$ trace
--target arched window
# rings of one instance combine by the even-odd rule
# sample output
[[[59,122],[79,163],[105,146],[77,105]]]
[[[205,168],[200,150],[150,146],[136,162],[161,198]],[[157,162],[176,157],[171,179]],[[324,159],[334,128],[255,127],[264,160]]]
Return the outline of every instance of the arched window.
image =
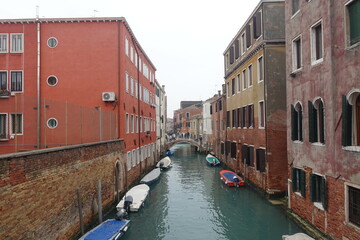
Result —
[[[294,105],[291,105],[291,120],[292,136],[291,136],[293,141],[303,141],[303,137],[302,116],[302,106],[300,102],[299,102]]]
[[[316,142],[325,143],[324,122],[325,118],[324,117],[324,106],[323,101],[320,97],[314,101],[314,103],[310,101],[308,102],[309,120],[309,141],[312,142]]]
[[[350,91],[348,95],[342,97],[342,146],[360,146],[360,89],[356,89],[351,91]]]

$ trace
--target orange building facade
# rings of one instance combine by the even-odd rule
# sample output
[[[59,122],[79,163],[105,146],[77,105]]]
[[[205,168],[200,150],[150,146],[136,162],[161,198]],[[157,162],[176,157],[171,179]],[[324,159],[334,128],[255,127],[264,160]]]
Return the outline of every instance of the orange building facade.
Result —
[[[0,20],[0,154],[93,142],[123,138],[128,158],[128,169],[155,153],[156,130],[155,97],[155,75],[156,69],[136,39],[125,18],[76,18],[74,19],[36,19]]]

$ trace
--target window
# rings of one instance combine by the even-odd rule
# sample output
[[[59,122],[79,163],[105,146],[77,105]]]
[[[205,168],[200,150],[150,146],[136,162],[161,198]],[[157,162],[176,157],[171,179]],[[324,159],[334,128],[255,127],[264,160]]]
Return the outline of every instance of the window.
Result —
[[[231,96],[230,95],[230,85],[228,81],[227,86],[227,97]]]
[[[260,82],[264,80],[264,71],[263,56],[262,56],[258,58],[257,63],[257,70],[258,78],[258,82]]]
[[[265,149],[256,149],[256,170],[260,171],[261,172],[265,172],[266,170],[265,153]]]
[[[247,87],[246,71],[246,70],[245,68],[242,72],[242,88],[244,91]]]
[[[127,38],[125,38],[125,53],[128,57],[129,55],[129,42]]]
[[[265,126],[265,114],[264,101],[260,101],[262,102],[259,102],[259,118],[258,116],[259,124],[259,128],[264,128]]]
[[[139,123],[138,116],[135,116],[135,132],[138,133],[139,129],[138,125]]]
[[[125,120],[126,128],[126,133],[129,133],[129,114],[126,113],[126,122]]]
[[[21,92],[23,90],[23,86],[22,71],[12,71],[11,74],[11,91],[16,92]]]
[[[245,31],[241,36],[241,54],[243,54],[246,50],[246,44]]]
[[[220,99],[219,104],[219,111],[222,111],[222,101]]]
[[[230,127],[230,111],[227,111],[226,120],[226,127]]]
[[[320,98],[316,100],[314,106],[311,101],[308,102],[309,120],[309,142],[313,142],[312,143],[316,142],[325,143],[324,132],[324,107],[323,102],[321,98]]]
[[[135,97],[138,98],[138,82],[136,81],[134,81],[134,85]]]
[[[254,162],[253,153],[254,148],[253,146],[243,145],[242,148],[242,162],[249,166],[254,166]]]
[[[261,11],[260,11],[256,13],[256,16],[255,14],[253,18],[253,22],[254,28],[253,29],[254,39],[256,39],[260,37],[261,35]]]
[[[130,77],[130,91],[131,95],[134,95],[134,81],[133,77]]]
[[[1,71],[0,74],[0,90],[7,90],[8,85],[7,82],[7,72],[5,71]]]
[[[186,118],[189,118],[190,117],[190,113],[188,112],[186,112]]]
[[[239,39],[236,39],[235,42],[235,59],[238,59],[239,57],[240,50],[239,49]]]
[[[237,74],[237,81],[236,79],[237,83],[237,88],[239,89],[237,89],[239,93],[241,90],[241,79],[240,74]]]
[[[235,79],[233,78],[231,82],[232,84],[231,83],[232,87],[232,90],[231,91],[233,96],[235,93]]]
[[[131,115],[130,118],[130,127],[131,133],[134,133],[134,115]]]
[[[129,92],[129,77],[128,72],[125,72],[125,86],[126,92]]]
[[[6,139],[8,138],[7,133],[7,114],[1,113],[0,116],[0,139]]]
[[[232,126],[234,129],[237,125],[237,120],[236,115],[237,117],[236,110],[235,108],[233,111],[232,109]]]
[[[138,55],[136,51],[135,53],[135,60],[134,58],[135,62],[135,67],[138,68]]]
[[[134,62],[134,50],[132,46],[130,44],[130,58],[131,62]]]
[[[351,91],[347,96],[342,96],[342,146],[360,146],[360,89]]]
[[[294,71],[298,70],[302,68],[302,56],[301,51],[302,53],[301,44],[301,37],[299,37],[294,40],[293,41],[292,46],[292,50],[293,70]]]
[[[22,134],[23,132],[23,115],[18,113],[13,113],[12,115],[11,113],[10,126],[11,130],[11,134]]]
[[[0,34],[0,53],[7,53],[8,51],[8,34]]]
[[[241,108],[237,108],[237,125],[238,129],[240,127],[242,127],[242,109]]]
[[[246,108],[248,108],[248,119],[247,123],[248,123],[247,127],[249,128],[253,128],[254,126],[254,105],[250,105]]]
[[[302,107],[300,103],[297,103],[295,106],[291,105],[291,119],[292,135],[292,139],[293,141],[297,140],[299,141],[303,141],[302,126]]]
[[[23,44],[23,34],[21,33],[19,34],[10,34],[11,38],[11,53],[22,53],[24,51]]]
[[[347,186],[347,196],[348,210],[347,208],[348,214],[348,222],[349,222],[356,225],[356,226],[360,227],[360,189],[351,186]]]
[[[249,85],[247,86],[251,87],[253,83],[252,82],[252,74],[253,76],[252,71],[252,65],[249,65],[248,68],[248,77]]]
[[[292,188],[293,192],[299,192],[303,198],[304,197],[306,196],[306,173],[304,170],[296,168],[292,168]]]
[[[244,128],[247,127],[247,119],[249,119],[245,116],[247,116],[247,109],[246,107],[242,107],[242,126],[240,127]]]
[[[137,162],[136,157],[136,151],[134,150],[132,150],[132,167],[135,167],[136,165],[136,160]]]
[[[246,25],[246,31],[245,29],[246,33],[246,47],[249,48],[251,47],[251,24],[247,24],[249,25]]]
[[[321,206],[324,209],[327,209],[327,198],[326,181],[324,177],[316,174],[311,174],[310,177],[310,198],[312,202],[317,203],[321,203]],[[316,205],[319,206],[320,206],[320,205]]]
[[[230,49],[230,64],[233,64],[234,62],[234,46],[231,46]]]
[[[312,64],[315,64],[322,61],[323,59],[323,50],[322,25],[321,21],[312,26],[311,31],[311,56]]]
[[[236,147],[236,142],[231,142],[231,158],[236,159],[236,150],[237,152]]]
[[[50,37],[47,42],[48,47],[53,48],[55,48],[58,44],[58,40],[54,37]]]
[[[224,154],[224,150],[225,146],[224,147],[224,142],[221,142],[221,154],[223,155]]]
[[[57,119],[53,118],[50,118],[49,120],[48,118],[47,125],[50,129],[53,129],[57,127],[58,126],[58,122]]]
[[[359,26],[360,18],[360,0],[353,0],[346,6],[347,12],[348,27],[347,25],[348,33],[348,45],[353,45],[359,42],[360,42],[360,24]]]
[[[292,13],[293,15],[297,13],[300,9],[299,8],[299,0],[292,0]]]
[[[53,86],[57,85],[58,81],[56,77],[57,76],[49,76],[47,80],[47,82],[49,86]]]
[[[141,129],[143,129],[142,124],[143,126],[142,122],[142,118],[140,115],[139,120],[139,124],[140,132],[144,131]]]
[[[131,151],[127,152],[127,161],[126,166],[127,164],[127,170],[130,170],[131,169],[131,165],[132,159],[131,160],[132,154],[131,156]]]

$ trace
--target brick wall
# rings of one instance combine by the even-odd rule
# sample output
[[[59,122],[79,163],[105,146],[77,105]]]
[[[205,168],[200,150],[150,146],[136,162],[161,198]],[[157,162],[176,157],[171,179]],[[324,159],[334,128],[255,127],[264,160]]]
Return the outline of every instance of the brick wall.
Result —
[[[119,171],[118,191],[122,192],[136,179],[140,176],[139,165],[134,168],[130,176],[126,172],[126,160],[123,154],[123,141],[118,139],[113,141],[42,150],[24,153],[4,155],[0,156],[0,220],[1,224],[0,231],[0,239],[69,239],[80,232],[79,215],[76,190],[80,190],[81,199],[83,210],[83,218],[86,225],[92,218],[97,217],[97,182],[101,179],[102,189],[102,201],[103,209],[115,202],[115,179],[116,165]],[[150,162],[145,165],[150,166]]]

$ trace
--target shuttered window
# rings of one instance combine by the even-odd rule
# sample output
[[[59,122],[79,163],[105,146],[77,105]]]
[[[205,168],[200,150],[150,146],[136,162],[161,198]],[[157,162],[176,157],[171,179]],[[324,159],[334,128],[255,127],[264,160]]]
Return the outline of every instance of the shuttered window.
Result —
[[[231,158],[237,159],[236,158],[236,142],[231,142]]]
[[[227,116],[226,123],[226,127],[230,127],[230,111],[227,111]]]
[[[292,133],[291,137],[293,141],[297,140],[299,141],[303,141],[302,130],[302,108],[300,104],[297,104],[295,108],[292,104],[291,107],[291,133]]]
[[[231,46],[230,51],[230,64],[233,64],[234,62],[234,46]]]
[[[293,168],[292,171],[292,184],[293,192],[297,192],[301,193],[301,196],[304,197],[306,196],[306,173],[305,171],[301,169]]]
[[[226,141],[225,144],[225,154],[228,155],[231,153],[231,142],[230,141]]]
[[[250,166],[254,167],[254,148],[253,146],[249,146],[248,148],[248,152],[249,164]]]
[[[309,142],[313,142],[311,143],[317,142],[317,112],[313,105],[311,101],[308,101],[308,105],[309,123]]]
[[[232,90],[231,91],[233,96],[235,93],[235,88],[236,90],[235,85],[235,78],[233,78],[232,81],[232,86],[231,84],[232,88]]]
[[[254,30],[253,28],[254,38],[256,39],[261,36],[261,12],[257,12],[255,16],[254,15],[253,20]]]
[[[224,142],[222,142],[221,145],[221,154],[223,155],[224,154],[225,146]]]
[[[250,161],[249,157],[248,156],[248,147],[247,145],[243,145],[242,148],[242,152],[241,150],[242,156],[242,162],[246,164],[247,165],[249,165]]]
[[[246,46],[248,49],[251,45],[251,26],[249,23],[246,27]]]
[[[360,42],[360,0],[354,0],[347,6],[349,19],[350,39],[350,45]]]
[[[238,59],[239,57],[239,51],[240,53],[239,44],[239,40],[237,40],[239,39],[235,40],[235,59]]]
[[[234,129],[237,125],[237,118],[236,109],[235,109],[233,110],[232,111],[232,126]]]
[[[242,116],[241,115],[241,108],[237,108],[237,127],[241,127]]]
[[[265,157],[265,149],[256,149],[256,169],[261,172],[265,172],[266,168]]]
[[[324,177],[315,174],[311,174],[310,177],[310,198],[312,202],[321,202],[324,209],[327,209],[327,196],[326,181]]]

